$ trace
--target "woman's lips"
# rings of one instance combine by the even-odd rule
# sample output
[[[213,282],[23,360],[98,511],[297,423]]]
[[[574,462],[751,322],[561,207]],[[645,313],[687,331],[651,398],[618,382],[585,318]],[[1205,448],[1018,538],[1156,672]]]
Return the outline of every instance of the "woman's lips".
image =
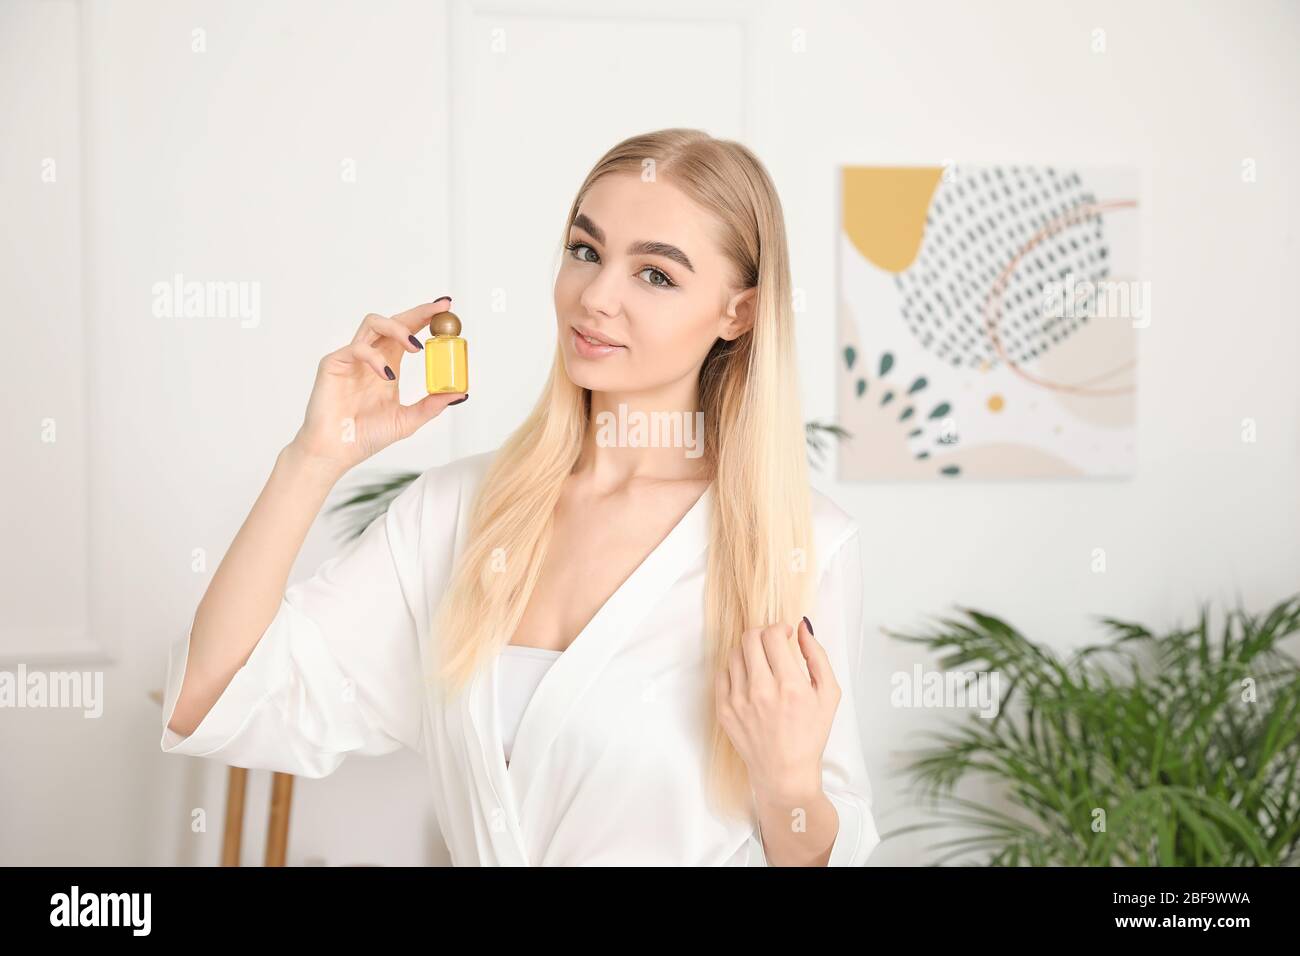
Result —
[[[576,353],[581,357],[593,359],[605,357],[624,350],[626,346],[620,346],[600,344],[594,344],[575,329],[571,328],[571,335]]]

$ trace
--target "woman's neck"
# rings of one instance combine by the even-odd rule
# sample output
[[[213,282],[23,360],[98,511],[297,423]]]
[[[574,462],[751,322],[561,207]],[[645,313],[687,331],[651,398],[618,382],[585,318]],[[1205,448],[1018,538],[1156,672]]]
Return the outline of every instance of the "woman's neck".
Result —
[[[695,390],[680,389],[679,394],[663,393],[654,395],[600,392],[591,392],[591,411],[582,451],[572,473],[595,487],[607,489],[621,488],[638,481],[704,480],[709,470],[704,455],[703,413],[699,409]]]

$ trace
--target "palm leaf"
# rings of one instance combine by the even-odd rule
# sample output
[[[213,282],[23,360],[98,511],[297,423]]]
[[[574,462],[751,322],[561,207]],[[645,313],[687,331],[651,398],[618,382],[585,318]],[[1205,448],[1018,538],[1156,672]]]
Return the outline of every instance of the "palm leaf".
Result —
[[[1300,629],[1300,594],[1255,617],[1238,607],[1225,615],[1221,629],[1212,625],[1209,605],[1198,606],[1194,622],[1159,634],[1139,624],[1104,616],[1098,619],[1109,638],[1063,657],[1029,640],[995,615],[971,608],[940,619],[920,634],[884,633],[926,647],[946,669],[999,670],[1007,684],[997,716],[991,720],[973,715],[928,735],[929,745],[914,753],[904,773],[912,791],[920,795],[926,822],[893,830],[883,840],[924,829],[958,828],[960,832],[933,845],[936,866],[971,856],[986,865],[1106,865],[1215,866],[1296,865],[1300,858],[1300,663],[1281,645]],[[1018,811],[1016,817],[955,795],[962,782],[977,779],[994,784],[998,802]],[[1242,699],[1246,679],[1254,683],[1255,700]]]

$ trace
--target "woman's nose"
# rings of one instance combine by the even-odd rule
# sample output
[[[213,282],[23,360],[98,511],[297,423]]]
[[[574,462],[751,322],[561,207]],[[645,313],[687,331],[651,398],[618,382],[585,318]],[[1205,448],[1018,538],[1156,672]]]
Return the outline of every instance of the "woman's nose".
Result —
[[[603,313],[611,316],[618,315],[621,309],[619,299],[618,274],[607,265],[602,265],[599,269],[593,270],[594,274],[583,290],[580,299],[582,306],[592,313]]]

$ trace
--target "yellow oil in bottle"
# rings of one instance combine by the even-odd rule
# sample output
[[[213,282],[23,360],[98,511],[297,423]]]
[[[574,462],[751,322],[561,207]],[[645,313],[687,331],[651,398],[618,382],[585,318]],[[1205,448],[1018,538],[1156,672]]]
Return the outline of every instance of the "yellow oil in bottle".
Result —
[[[431,336],[424,344],[426,372],[427,393],[468,393],[468,371],[467,340],[460,336],[461,322],[454,313],[447,311],[436,315],[430,325]]]

